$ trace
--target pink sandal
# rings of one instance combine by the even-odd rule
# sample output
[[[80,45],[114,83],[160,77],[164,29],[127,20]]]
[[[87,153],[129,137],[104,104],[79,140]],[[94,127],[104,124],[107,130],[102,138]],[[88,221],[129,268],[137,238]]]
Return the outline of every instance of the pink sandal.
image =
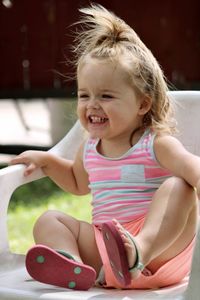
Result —
[[[96,274],[95,270],[91,267],[87,265],[75,261],[72,256],[62,251],[58,252],[46,246],[42,245],[36,245],[29,250],[26,257],[26,266],[27,270],[31,277],[40,282],[57,286],[77,290],[87,290],[93,286],[95,282]]]
[[[130,233],[126,231],[127,236],[129,237],[135,248],[136,252],[136,260],[134,266],[130,269],[129,266],[126,251],[124,245],[124,243],[118,231],[112,221],[108,222],[107,222],[102,225],[102,232],[105,245],[110,262],[111,267],[115,276],[118,281],[123,286],[128,286],[131,282],[131,272],[135,272],[137,270],[141,271],[141,273],[144,268],[144,266],[140,261],[140,259],[138,249],[133,238],[130,234]]]

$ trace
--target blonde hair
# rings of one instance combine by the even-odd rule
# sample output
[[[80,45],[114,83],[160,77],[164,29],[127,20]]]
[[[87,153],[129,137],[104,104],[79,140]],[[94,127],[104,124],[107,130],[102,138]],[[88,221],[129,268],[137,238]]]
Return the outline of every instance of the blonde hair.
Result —
[[[108,59],[120,63],[125,69],[133,86],[139,94],[150,98],[152,102],[151,108],[146,114],[143,119],[143,125],[152,129],[157,132],[162,132],[171,133],[175,132],[175,122],[173,118],[173,111],[172,104],[167,94],[168,88],[162,71],[157,61],[149,49],[144,44],[132,28],[112,12],[109,11],[100,5],[92,4],[91,7],[79,9],[84,15],[77,24],[81,25],[81,30],[76,31],[75,44],[73,51],[75,54],[75,62],[78,70],[79,66],[88,55],[98,59]]]

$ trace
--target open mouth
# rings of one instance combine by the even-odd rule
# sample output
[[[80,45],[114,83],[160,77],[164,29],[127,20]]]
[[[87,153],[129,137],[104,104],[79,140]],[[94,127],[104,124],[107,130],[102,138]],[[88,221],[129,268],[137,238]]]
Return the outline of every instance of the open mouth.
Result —
[[[108,122],[108,118],[96,116],[89,116],[88,118],[90,123],[93,124],[102,124],[106,123],[107,120]]]

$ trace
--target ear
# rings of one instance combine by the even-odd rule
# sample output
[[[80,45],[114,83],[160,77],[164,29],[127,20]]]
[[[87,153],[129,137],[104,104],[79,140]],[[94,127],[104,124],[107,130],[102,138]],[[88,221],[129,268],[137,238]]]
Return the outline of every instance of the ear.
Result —
[[[138,114],[141,116],[146,114],[150,109],[152,105],[152,99],[146,96],[141,99],[141,100],[139,109]]]

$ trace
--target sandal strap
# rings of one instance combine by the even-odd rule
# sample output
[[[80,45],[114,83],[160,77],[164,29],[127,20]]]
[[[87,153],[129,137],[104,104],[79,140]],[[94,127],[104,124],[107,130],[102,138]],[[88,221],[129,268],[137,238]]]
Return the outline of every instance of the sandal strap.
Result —
[[[67,258],[72,260],[75,261],[74,257],[70,254],[66,252],[63,250],[56,250],[58,253],[66,257]]]
[[[142,272],[143,271],[145,267],[143,263],[140,260],[140,255],[138,249],[138,248],[134,239],[132,235],[127,231],[126,232],[127,237],[131,240],[131,241],[135,248],[136,255],[136,259],[134,264],[133,267],[129,268],[129,272],[135,272],[133,271],[138,270]]]

